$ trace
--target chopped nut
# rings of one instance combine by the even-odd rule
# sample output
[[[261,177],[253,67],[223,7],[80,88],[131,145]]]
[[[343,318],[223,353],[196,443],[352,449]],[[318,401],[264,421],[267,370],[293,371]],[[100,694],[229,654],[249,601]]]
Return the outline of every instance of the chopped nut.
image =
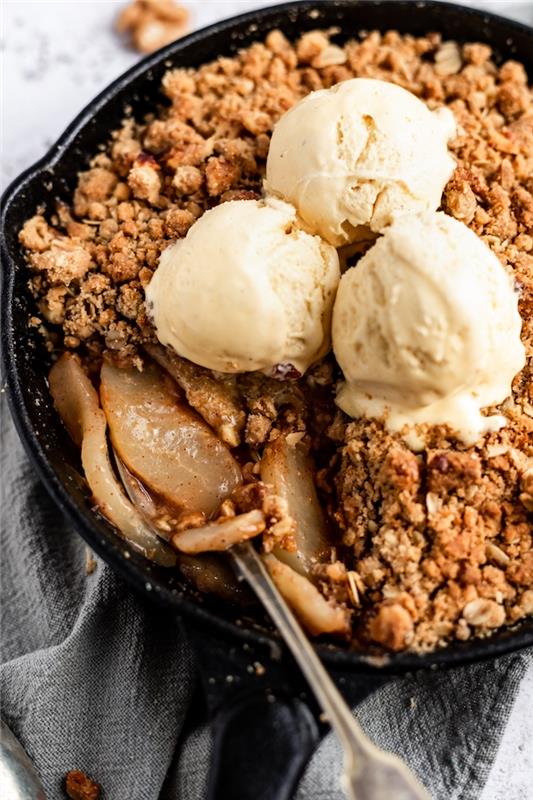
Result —
[[[143,53],[151,53],[183,35],[187,29],[189,18],[188,10],[171,0],[134,0],[128,6],[123,9],[117,18],[116,29],[118,33],[129,35],[131,43],[136,49]]]
[[[495,444],[487,446],[486,450],[488,458],[495,458],[501,455],[503,455],[509,451],[509,446],[504,444],[500,443],[499,444]]]
[[[289,433],[285,438],[288,445],[292,447],[299,443],[305,437],[305,432],[299,431],[300,432]]]
[[[462,59],[460,49],[456,42],[452,41],[448,41],[443,43],[435,55],[435,61],[436,63],[435,70],[438,75],[443,76],[456,74],[462,68]]]
[[[519,495],[520,502],[529,512],[533,512],[533,495],[524,492]]]
[[[326,574],[329,580],[330,580],[334,583],[343,583],[347,578],[347,572],[345,566],[341,562],[337,561],[333,561],[333,563],[327,565],[325,569]]]
[[[458,622],[455,633],[456,637],[459,641],[467,641],[471,636],[471,631],[469,627],[464,619],[460,619]]]
[[[503,607],[493,600],[478,598],[467,603],[463,610],[463,617],[467,623],[475,627],[480,627],[495,628],[500,626],[504,623],[505,617],[505,612]]]
[[[300,63],[309,63],[319,55],[324,50],[330,45],[328,36],[322,31],[317,30],[304,33],[297,43],[296,50],[298,59]]]
[[[316,69],[320,69],[331,66],[345,64],[347,60],[347,54],[344,49],[335,45],[328,45],[317,54],[311,61],[311,66]]]
[[[426,506],[429,514],[433,514],[438,513],[442,506],[442,501],[438,495],[433,492],[428,492],[426,495]]]

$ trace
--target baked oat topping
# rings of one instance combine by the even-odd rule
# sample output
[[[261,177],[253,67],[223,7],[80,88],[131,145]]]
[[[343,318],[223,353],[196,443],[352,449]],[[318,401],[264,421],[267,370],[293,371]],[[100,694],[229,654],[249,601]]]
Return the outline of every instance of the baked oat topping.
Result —
[[[437,33],[419,37],[374,31],[340,46],[330,40],[335,31],[305,33],[293,46],[280,31],[272,31],[263,42],[196,69],[169,69],[161,85],[169,104],[140,122],[128,118],[82,174],[71,205],[59,204],[53,217],[33,216],[20,233],[31,273],[28,284],[36,302],[31,325],[44,332],[50,354],[76,349],[90,373],[96,375],[102,360],[142,368],[147,349],[154,354],[155,338],[144,305],[144,292],[164,247],[183,237],[205,210],[223,201],[260,197],[271,130],[282,114],[307,93],[358,76],[393,81],[423,99],[431,109],[448,105],[458,122],[458,135],[449,145],[458,165],[443,194],[442,210],[468,225],[496,254],[519,290],[527,364],[513,382],[513,394],[498,411],[507,417],[507,426],[470,447],[459,446],[445,425],[428,429],[426,449],[416,454],[378,421],[350,420],[333,405],[334,386],[340,372],[329,356],[298,381],[282,382],[255,373],[223,377],[177,358],[172,373],[191,404],[230,446],[247,447],[246,482],[256,481],[262,447],[282,435],[309,436],[317,465],[316,483],[334,531],[336,555],[331,565],[317,570],[316,580],[327,597],[352,609],[354,646],[376,645],[394,650],[429,650],[455,639],[486,636],[533,613],[533,442],[533,102],[524,67],[513,60],[497,65],[487,44],[443,42]],[[234,499],[241,514],[263,506],[261,483]],[[290,522],[280,509],[278,535],[290,542]]]

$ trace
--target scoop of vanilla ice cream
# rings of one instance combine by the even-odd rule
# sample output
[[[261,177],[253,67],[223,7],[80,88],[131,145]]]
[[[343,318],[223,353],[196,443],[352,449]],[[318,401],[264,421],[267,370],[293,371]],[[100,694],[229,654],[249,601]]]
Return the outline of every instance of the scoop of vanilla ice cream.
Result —
[[[202,366],[227,373],[263,370],[281,376],[303,374],[309,365],[327,351],[330,343],[330,327],[332,306],[340,275],[338,256],[333,247],[297,227],[295,210],[291,205],[274,199],[265,201],[237,201],[224,203],[206,212],[189,230],[185,238],[163,251],[158,267],[146,291],[148,309],[152,315],[160,342],[171,347],[180,355]]]
[[[309,229],[337,247],[353,242],[362,234],[361,228],[380,232],[401,214],[439,208],[443,188],[455,169],[455,161],[448,152],[447,143],[455,134],[455,121],[451,110],[443,108],[433,112],[412,93],[396,85],[384,81],[368,79],[354,79],[340,83],[329,89],[311,93],[283,115],[274,128],[267,161],[266,190],[293,204]]]
[[[511,279],[490,249],[466,226],[443,213],[424,212],[399,218],[354,267],[342,276],[333,312],[333,348],[346,380],[338,392],[337,403],[349,416],[385,417],[388,430],[399,431],[406,425],[447,423],[465,443],[472,444],[486,432],[499,429],[506,423],[503,416],[483,416],[479,410],[502,402],[510,395],[512,379],[525,363],[525,351],[520,339],[521,321]],[[415,442],[412,429],[406,440]]]

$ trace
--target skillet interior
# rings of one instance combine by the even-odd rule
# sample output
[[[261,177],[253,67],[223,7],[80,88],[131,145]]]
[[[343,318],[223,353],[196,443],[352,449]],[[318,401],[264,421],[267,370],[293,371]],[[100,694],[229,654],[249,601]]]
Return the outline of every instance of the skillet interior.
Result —
[[[197,594],[177,576],[150,564],[121,541],[105,520],[91,512],[89,497],[80,474],[79,457],[52,405],[46,384],[47,356],[36,334],[26,328],[30,305],[26,290],[26,265],[16,236],[26,218],[39,206],[51,213],[56,197],[67,199],[74,189],[76,174],[124,117],[127,106],[140,118],[162,98],[157,91],[164,71],[173,66],[197,66],[220,55],[228,55],[262,37],[272,28],[280,27],[292,39],[305,30],[336,25],[343,29],[337,40],[344,41],[361,30],[394,28],[403,33],[422,34],[436,29],[446,37],[462,41],[484,41],[492,45],[497,59],[515,58],[523,62],[533,76],[533,30],[491,15],[447,4],[393,0],[358,2],[344,1],[291,3],[254,12],[220,23],[186,37],[141,62],[105,90],[79,115],[49,153],[13,183],[4,196],[2,219],[2,256],[4,279],[2,306],[2,334],[3,354],[12,410],[21,439],[51,496],[91,547],[143,593],[217,630],[223,636],[264,643],[273,637],[263,616],[239,621],[237,609]],[[451,664],[488,657],[533,644],[533,619],[489,639],[456,644],[431,655],[398,654],[389,658],[387,669],[410,669],[436,664]],[[328,663],[344,670],[369,666],[369,653],[350,652],[324,644],[319,649]]]

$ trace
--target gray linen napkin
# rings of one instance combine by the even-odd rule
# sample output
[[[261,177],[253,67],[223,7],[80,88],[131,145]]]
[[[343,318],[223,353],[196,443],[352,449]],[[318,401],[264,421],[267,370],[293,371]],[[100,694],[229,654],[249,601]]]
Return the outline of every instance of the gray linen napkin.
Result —
[[[86,576],[84,543],[55,510],[22,450],[2,397],[2,450],[1,454],[2,516],[1,573],[2,648],[0,678],[2,716],[34,760],[50,800],[63,799],[62,778],[71,767],[84,770],[103,785],[105,800],[199,800],[204,796],[210,749],[209,729],[198,717],[194,697],[195,677],[193,653],[174,616],[143,601],[101,561],[92,575]],[[417,771],[436,800],[473,800],[479,797],[507,721],[513,698],[532,653],[522,653],[485,664],[443,672],[430,672],[391,682],[359,706],[356,715],[375,742],[400,754]],[[341,799],[337,783],[340,767],[340,751],[335,739],[328,735],[315,754],[302,781],[296,800]]]

